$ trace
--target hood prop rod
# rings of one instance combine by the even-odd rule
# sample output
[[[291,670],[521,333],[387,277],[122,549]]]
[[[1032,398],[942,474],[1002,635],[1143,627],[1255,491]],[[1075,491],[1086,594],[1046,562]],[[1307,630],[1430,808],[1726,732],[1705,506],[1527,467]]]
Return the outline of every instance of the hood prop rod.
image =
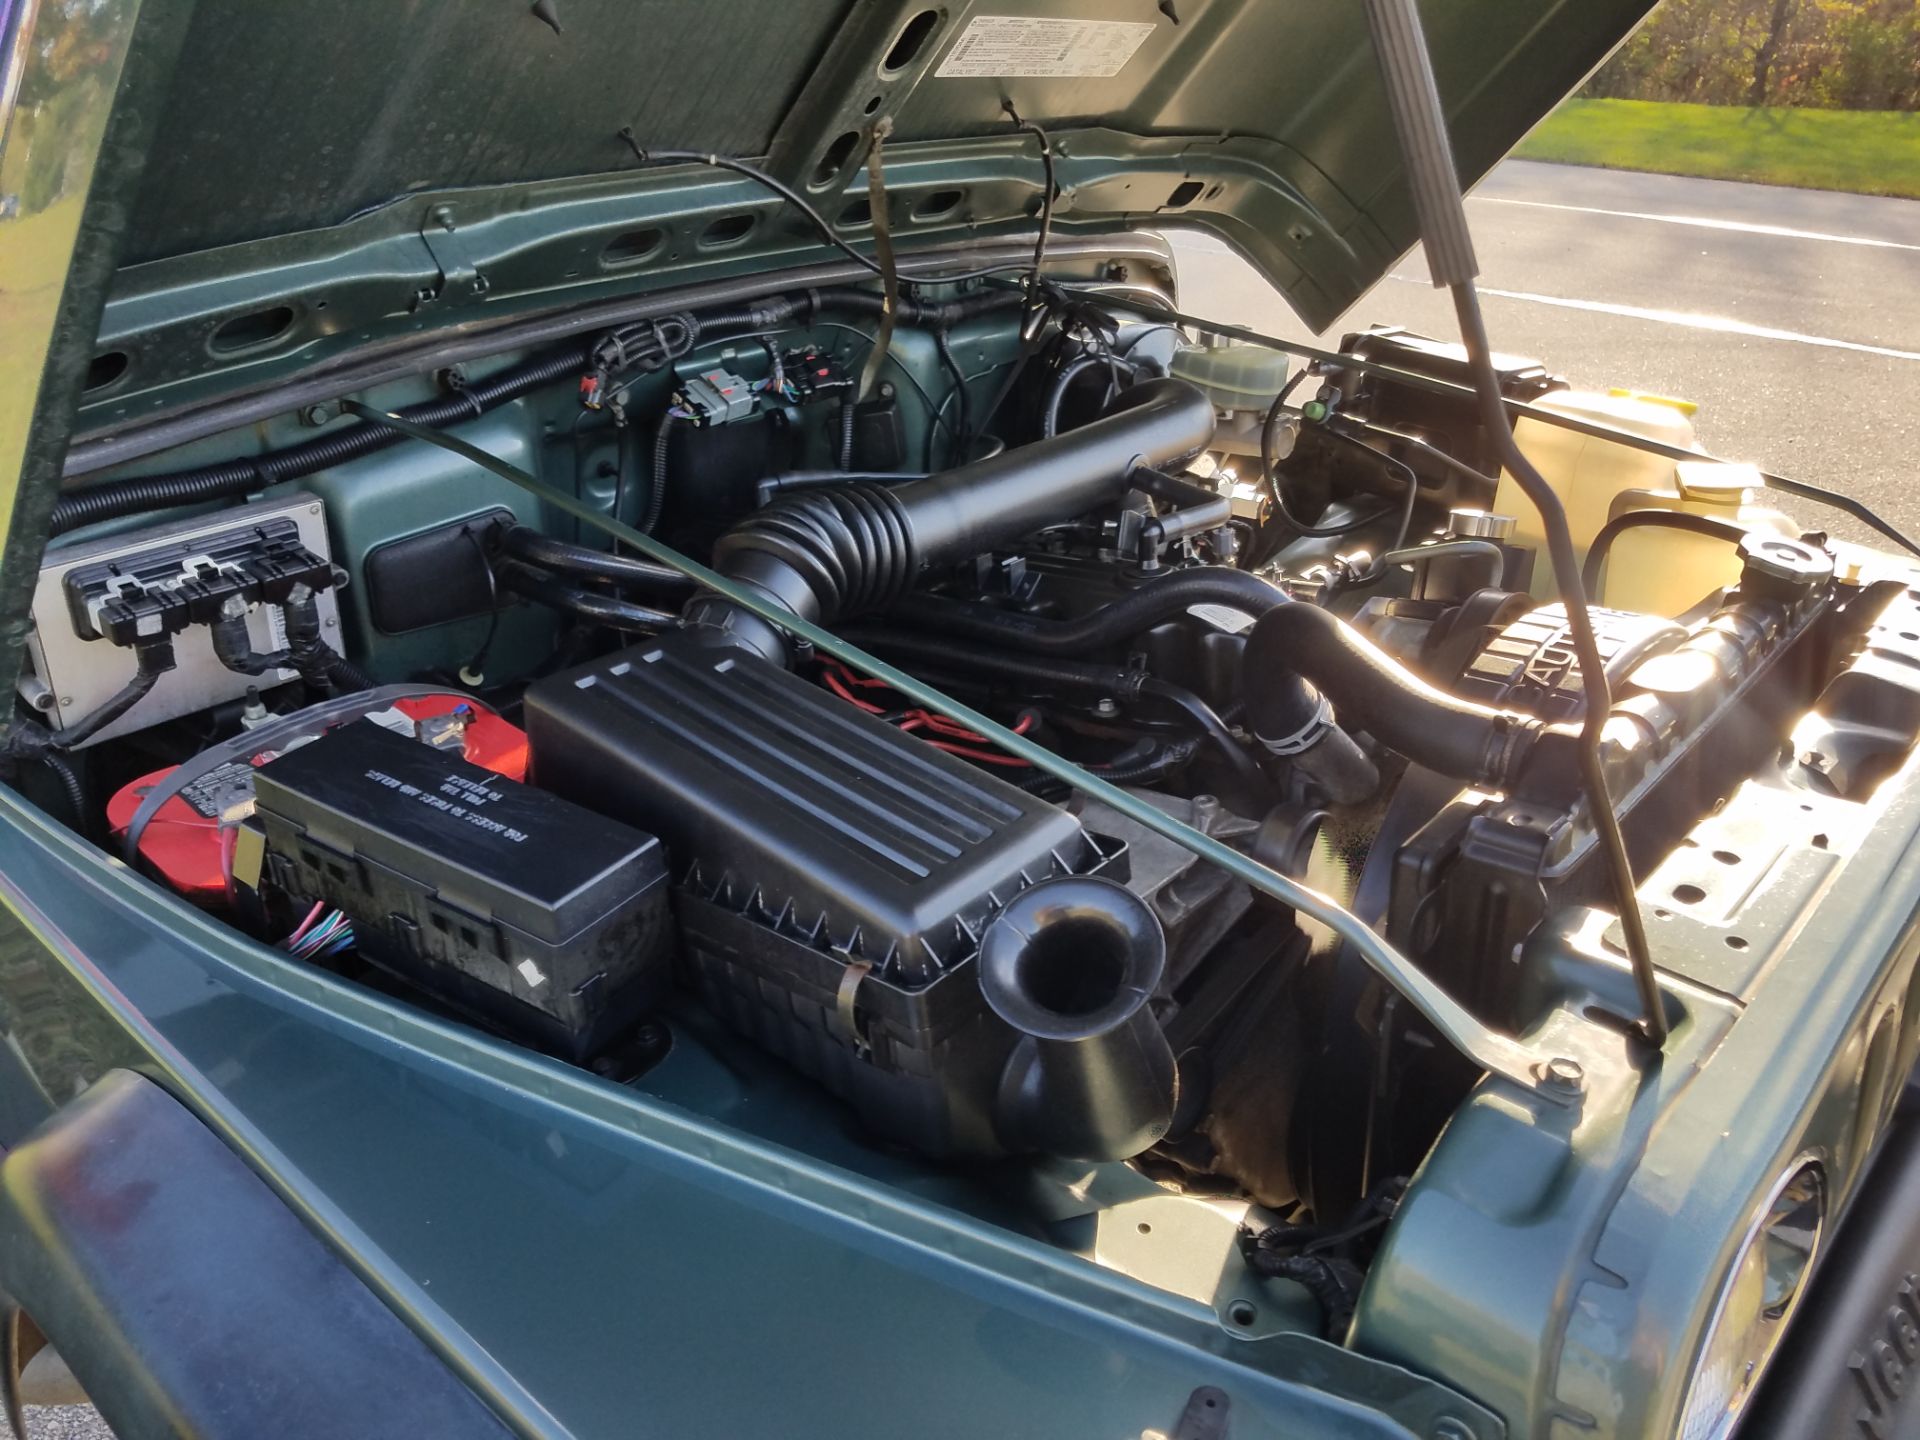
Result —
[[[929,709],[970,728],[1000,748],[1225,871],[1261,893],[1330,929],[1426,1018],[1447,1042],[1477,1065],[1553,1105],[1572,1105],[1578,1095],[1554,1081],[1550,1057],[1482,1023],[1412,962],[1337,901],[1251,858],[1004,726],[928,684],[779,605],[761,591],[728,578],[500,458],[450,434],[423,427],[349,399],[343,408],[362,418],[449,451],[519,487],[563,513],[610,535],[649,560],[671,567],[735,605]]]
[[[1434,284],[1452,292],[1483,424],[1508,470],[1540,514],[1557,587],[1567,618],[1587,703],[1578,754],[1591,822],[1609,875],[1627,953],[1643,1011],[1636,1028],[1641,1038],[1657,1051],[1668,1034],[1662,994],[1650,950],[1631,863],[1607,781],[1600,742],[1611,713],[1611,693],[1593,626],[1565,508],[1559,497],[1514,441],[1494,368],[1474,282],[1478,266],[1440,99],[1415,0],[1365,0],[1366,14],[1403,157]]]

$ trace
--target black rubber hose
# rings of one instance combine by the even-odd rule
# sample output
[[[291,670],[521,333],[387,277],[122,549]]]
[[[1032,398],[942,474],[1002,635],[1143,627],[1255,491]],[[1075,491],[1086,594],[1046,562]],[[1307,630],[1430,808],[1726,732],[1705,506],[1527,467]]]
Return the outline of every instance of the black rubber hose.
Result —
[[[1200,747],[1198,738],[1183,738],[1158,747],[1138,760],[1089,767],[1104,778],[1115,784],[1138,784],[1161,779],[1191,762]]]
[[[1168,574],[1081,618],[1065,621],[1023,615],[983,605],[916,594],[905,597],[889,613],[889,620],[1042,655],[1076,656],[1099,652],[1123,643],[1156,626],[1184,615],[1195,605],[1219,606],[1256,619],[1289,602],[1287,595],[1272,584],[1248,572],[1221,566],[1189,569]]]
[[[1258,739],[1274,743],[1299,734],[1316,723],[1317,690],[1329,699],[1350,727],[1367,731],[1391,749],[1440,774],[1471,783],[1503,787],[1543,727],[1538,719],[1482,705],[1440,691],[1406,670],[1331,613],[1310,605],[1292,604],[1271,610],[1254,626],[1241,664],[1247,719]]]
[[[502,549],[510,557],[547,570],[566,572],[672,594],[685,594],[694,584],[678,570],[647,561],[554,539],[530,528],[518,526],[509,529],[502,538]]]
[[[1631,510],[1611,520],[1598,531],[1590,545],[1581,573],[1583,589],[1589,597],[1598,592],[1601,569],[1611,548],[1620,535],[1634,528],[1661,528],[1723,540],[1736,546],[1749,536],[1748,528],[1724,517],[1654,509]]]
[[[1042,416],[1042,434],[1049,439],[1058,433],[1059,416],[1068,390],[1074,381],[1088,370],[1108,363],[1100,356],[1082,355],[1062,368],[1050,386],[1045,399]]]
[[[922,633],[874,625],[849,625],[839,632],[851,643],[933,667],[988,673],[1025,684],[1120,697],[1134,693],[1144,676],[1110,664],[1014,654]]]
[[[671,628],[679,622],[674,614],[568,584],[563,580],[517,562],[511,562],[501,570],[500,579],[506,587],[525,597],[583,620],[613,629],[651,634]]]
[[[1276,455],[1278,422],[1292,391],[1314,373],[1310,368],[1302,368],[1282,386],[1268,408],[1260,433],[1260,455],[1263,475],[1279,519],[1300,538],[1330,538],[1348,535],[1381,519],[1390,511],[1386,504],[1347,520],[1323,526],[1301,520],[1289,507],[1281,481]]]
[[[1127,785],[1142,785],[1161,780],[1190,763],[1201,747],[1198,737],[1184,737],[1162,744],[1149,746],[1137,745],[1122,755],[1131,756],[1134,749],[1142,750],[1137,757],[1120,759],[1104,764],[1088,764],[1085,768],[1114,784]],[[1019,788],[1035,794],[1049,794],[1067,789],[1057,777],[1035,770],[1013,780]]]
[[[1138,693],[1178,708],[1199,725],[1216,752],[1244,789],[1247,798],[1263,809],[1273,797],[1271,784],[1255,759],[1235,737],[1215,711],[1190,690],[1149,676],[1139,681]]]
[[[287,448],[255,457],[140,478],[105,482],[59,499],[52,512],[51,533],[56,535],[86,524],[135,513],[227,498],[306,476],[388,448],[405,437],[388,427],[362,422]],[[584,347],[577,346],[527,361],[455,394],[411,406],[395,413],[416,424],[440,428],[477,417],[523,394],[579,372],[587,361]]]

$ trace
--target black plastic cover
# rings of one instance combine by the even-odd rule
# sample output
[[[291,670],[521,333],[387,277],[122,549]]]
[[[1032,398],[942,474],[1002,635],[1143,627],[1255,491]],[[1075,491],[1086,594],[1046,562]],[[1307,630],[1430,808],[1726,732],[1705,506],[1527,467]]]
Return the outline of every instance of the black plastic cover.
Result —
[[[871,1126],[933,1155],[992,1154],[1005,1148],[992,1114],[999,1077],[1019,1036],[985,1005],[975,971],[981,934],[1006,903],[1043,880],[1073,874],[1125,875],[1124,846],[1087,835],[1072,816],[871,717],[778,666],[688,630],[531,686],[524,702],[535,779],[541,786],[659,833],[673,857],[683,973],[689,986],[722,1020],[851,1101]]]
[[[534,684],[524,699],[534,784],[647,829],[665,839],[686,887],[764,911],[779,930],[871,963],[879,975],[911,989],[923,986],[974,952],[984,923],[1015,894],[1045,877],[1091,869],[1098,853],[1072,816],[883,723],[777,666],[688,630]]]
[[[351,917],[360,953],[441,999],[568,1058],[584,1059],[605,1046],[665,997],[671,977],[665,861],[657,839],[366,721],[356,721],[272,761],[255,774],[256,814],[266,833],[270,882],[298,902],[326,901]]]
[[[367,553],[363,568],[369,613],[375,626],[384,634],[399,634],[486,614],[504,599],[489,578],[489,555],[498,544],[499,536],[516,523],[516,516],[502,506],[377,546]]]

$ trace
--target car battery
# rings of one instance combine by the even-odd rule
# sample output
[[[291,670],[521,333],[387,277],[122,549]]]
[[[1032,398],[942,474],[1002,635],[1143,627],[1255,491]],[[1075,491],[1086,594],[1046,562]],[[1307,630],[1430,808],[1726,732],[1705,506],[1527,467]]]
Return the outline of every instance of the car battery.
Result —
[[[342,727],[265,765],[254,774],[255,818],[265,837],[264,886],[301,907],[323,902],[347,914],[360,955],[439,1000],[537,1048],[580,1062],[608,1047],[664,1000],[671,982],[671,925],[663,848],[655,837],[362,720]]]
[[[230,880],[232,828],[252,812],[254,769],[275,757],[268,754],[233,760],[206,772],[160,807],[145,828],[138,845],[139,858],[152,873],[193,903],[212,909],[225,909],[232,901]],[[525,779],[528,757],[525,733],[456,691],[401,698],[386,712],[368,717],[387,728],[445,751],[457,751],[468,761],[517,781]],[[107,818],[116,843],[122,839],[149,793],[177,769],[167,765],[126,782],[108,801]],[[326,724],[316,721],[314,735],[280,743],[284,751],[325,732]]]

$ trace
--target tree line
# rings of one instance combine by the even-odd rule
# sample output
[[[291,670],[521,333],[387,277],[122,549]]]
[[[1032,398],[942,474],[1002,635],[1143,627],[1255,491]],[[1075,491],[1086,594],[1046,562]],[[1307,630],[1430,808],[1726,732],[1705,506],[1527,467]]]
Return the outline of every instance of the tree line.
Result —
[[[1726,105],[1886,110],[1920,110],[1920,0],[1665,0],[1646,23],[1596,74],[1581,93],[1589,97],[1643,99]]]

